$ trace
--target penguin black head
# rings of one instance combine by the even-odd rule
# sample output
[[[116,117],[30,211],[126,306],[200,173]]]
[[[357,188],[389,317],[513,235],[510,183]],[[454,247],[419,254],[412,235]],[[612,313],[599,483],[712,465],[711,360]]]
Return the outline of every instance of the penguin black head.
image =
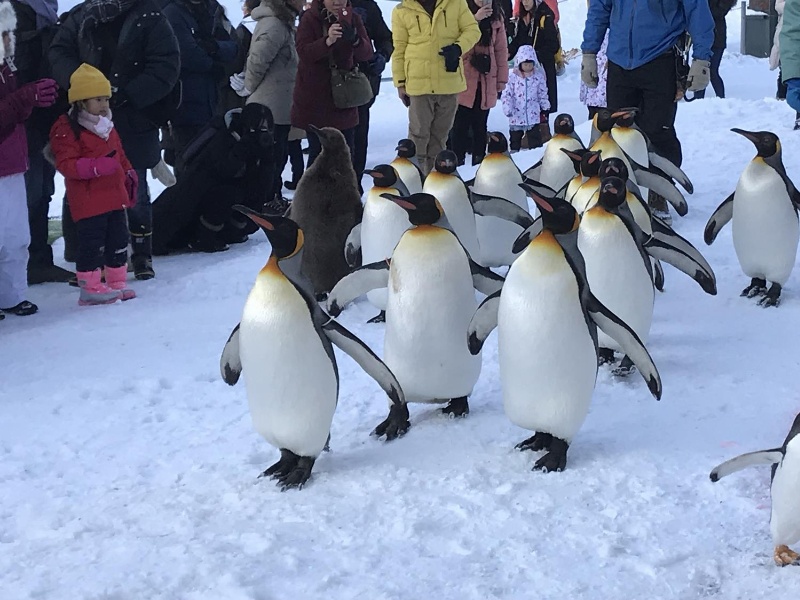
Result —
[[[613,115],[612,111],[607,108],[600,108],[596,113],[594,117],[594,125],[601,133],[610,131],[615,123],[616,118]]]
[[[600,157],[601,151],[588,151],[583,154],[580,165],[580,171],[583,176],[588,177],[595,177],[598,175],[601,163]]]
[[[272,255],[279,260],[289,258],[297,254],[302,248],[304,244],[304,235],[298,224],[289,218],[262,214],[242,205],[235,205],[231,208],[245,215],[260,227],[265,233],[272,247]]]
[[[506,153],[508,150],[508,142],[506,136],[502,133],[497,131],[488,133],[488,140],[487,153]]]
[[[617,111],[610,116],[616,120],[614,121],[617,126],[629,128],[633,126],[636,114],[638,113],[638,108],[634,107],[624,108]]]
[[[365,171],[364,174],[372,177],[374,186],[381,188],[389,188],[393,187],[397,184],[398,178],[396,171],[391,165],[385,164],[381,164],[374,167],[373,169]]]
[[[574,121],[571,115],[566,113],[563,113],[556,116],[554,123],[554,132],[557,134],[566,135],[570,135],[574,133]]]
[[[580,167],[583,156],[590,150],[582,148],[572,151],[562,147],[560,150],[570,158],[573,164],[576,174],[580,174],[581,172]]]
[[[598,203],[605,209],[610,212],[614,212],[625,200],[626,194],[626,189],[625,182],[618,177],[605,177],[601,181]]]
[[[407,196],[401,196],[387,193],[383,193],[381,197],[392,201],[405,210],[408,214],[410,223],[415,226],[424,225],[432,225],[438,222],[445,213],[438,201],[433,195],[424,193],[418,193]]]
[[[736,128],[733,128],[732,131],[743,136],[752,142],[756,147],[758,156],[762,158],[768,158],[773,156],[781,151],[781,146],[780,141],[777,135],[771,132],[764,131],[758,132],[751,132]]]
[[[412,140],[408,139],[401,139],[398,143],[395,149],[398,157],[403,158],[414,158],[416,154],[416,145]]]
[[[458,162],[456,154],[449,150],[443,150],[435,157],[434,166],[437,172],[444,174],[453,174],[456,170]]]
[[[524,183],[519,185],[528,193],[529,197],[533,200],[540,210],[543,228],[557,235],[569,233],[577,230],[580,223],[580,219],[577,212],[569,202],[557,197],[547,197],[543,196],[537,192],[531,187]]]
[[[625,162],[621,159],[616,157],[612,157],[601,161],[599,169],[598,176],[602,179],[609,177],[616,177],[626,182],[629,178],[629,172]]]

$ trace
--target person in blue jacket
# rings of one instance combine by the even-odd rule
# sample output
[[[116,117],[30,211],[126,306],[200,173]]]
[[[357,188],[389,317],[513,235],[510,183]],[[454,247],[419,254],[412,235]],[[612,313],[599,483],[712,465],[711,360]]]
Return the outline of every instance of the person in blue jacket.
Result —
[[[582,46],[581,80],[589,87],[596,87],[599,78],[596,57],[608,29],[609,33],[608,49],[607,94],[608,109],[638,107],[637,124],[648,136],[660,154],[680,167],[682,160],[681,146],[674,127],[677,103],[680,98],[678,67],[681,60],[675,47],[687,31],[692,37],[693,55],[686,82],[687,91],[695,92],[708,87],[714,35],[714,21],[707,0],[590,0]],[[670,218],[664,198],[651,193],[649,201],[658,216]]]

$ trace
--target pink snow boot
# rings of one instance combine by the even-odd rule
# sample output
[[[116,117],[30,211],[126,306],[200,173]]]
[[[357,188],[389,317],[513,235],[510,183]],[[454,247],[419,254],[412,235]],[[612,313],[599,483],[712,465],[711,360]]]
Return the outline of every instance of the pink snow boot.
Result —
[[[99,268],[92,271],[76,272],[80,290],[79,305],[89,305],[110,304],[115,302],[121,298],[121,294],[118,290],[113,290],[105,284],[101,282],[101,272]]]
[[[105,279],[108,287],[121,293],[121,300],[124,301],[137,297],[135,291],[127,287],[127,265],[113,268],[111,267],[105,267]]]

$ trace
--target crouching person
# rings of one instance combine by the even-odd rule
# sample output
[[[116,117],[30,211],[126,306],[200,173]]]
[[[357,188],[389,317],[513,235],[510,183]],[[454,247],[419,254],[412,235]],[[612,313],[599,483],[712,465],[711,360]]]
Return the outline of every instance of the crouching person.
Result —
[[[270,108],[252,101],[242,109],[232,109],[223,116],[218,116],[191,141],[184,151],[184,174],[173,187],[166,189],[153,203],[154,219],[153,254],[160,255],[188,248],[193,251],[210,253],[229,250],[228,244],[246,242],[248,233],[255,232],[250,227],[251,221],[231,209],[234,204],[242,204],[260,212],[264,211],[265,189],[270,189],[274,175],[273,142],[274,121]]]
[[[129,238],[125,209],[134,205],[138,186],[138,178],[125,154],[119,137],[113,125],[109,102],[111,95],[111,84],[100,71],[87,64],[83,64],[71,75],[68,96],[71,107],[69,113],[60,117],[51,129],[50,144],[56,168],[65,178],[67,200],[70,212],[76,223],[78,237],[77,276],[80,289],[79,305],[107,304],[135,297],[135,292],[127,287],[127,250]],[[102,280],[101,268],[105,270],[105,284]]]

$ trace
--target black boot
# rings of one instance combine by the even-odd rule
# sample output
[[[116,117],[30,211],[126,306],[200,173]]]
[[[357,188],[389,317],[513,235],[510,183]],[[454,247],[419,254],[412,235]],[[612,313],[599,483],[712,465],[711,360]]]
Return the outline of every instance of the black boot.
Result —
[[[148,280],[154,278],[155,275],[152,262],[152,231],[140,231],[138,232],[131,232],[131,236],[133,251],[131,258],[131,263],[133,267],[134,275],[137,280]]]
[[[197,252],[214,253],[228,250],[229,246],[220,239],[220,234],[224,225],[215,225],[207,221],[201,217],[195,230],[195,239],[189,245],[192,250]]]

